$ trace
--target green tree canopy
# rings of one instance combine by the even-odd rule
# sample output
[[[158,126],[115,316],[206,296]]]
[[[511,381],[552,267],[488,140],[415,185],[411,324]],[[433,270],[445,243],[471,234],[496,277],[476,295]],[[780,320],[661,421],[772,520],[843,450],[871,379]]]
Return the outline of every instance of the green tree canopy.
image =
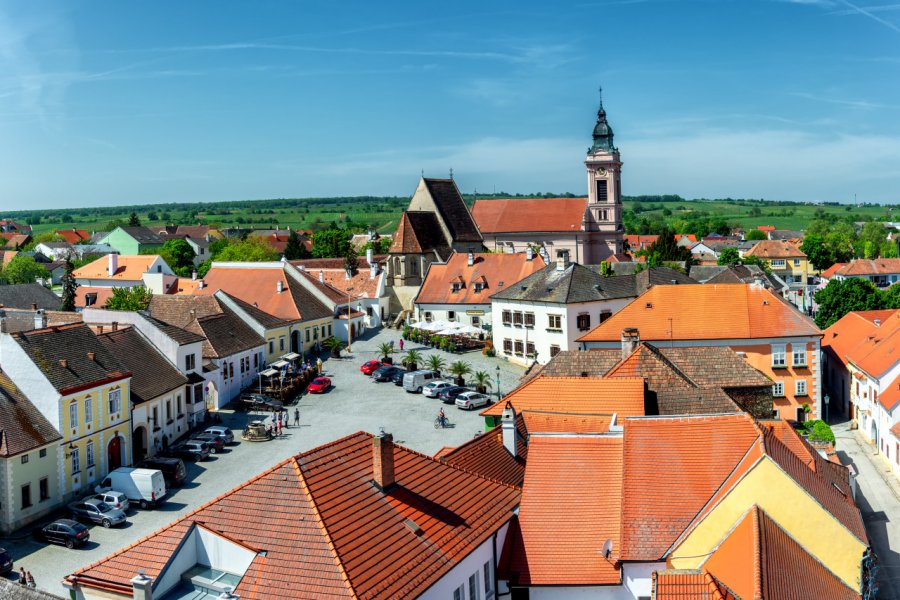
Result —
[[[21,254],[17,254],[3,270],[0,274],[0,279],[10,284],[29,283],[34,283],[38,278],[45,279],[50,278],[50,274],[46,267],[29,256]]]
[[[141,226],[141,222],[136,212],[132,212],[129,216],[128,225],[130,227],[137,227]]]
[[[741,258],[739,253],[736,248],[726,248],[721,252],[717,262],[718,265],[728,265],[737,264],[741,262]]]
[[[165,242],[161,248],[148,251],[151,254],[159,254],[175,273],[183,277],[190,276],[194,266],[193,262],[196,255],[193,249],[188,242],[182,239],[170,239]]]
[[[884,294],[870,281],[858,278],[851,278],[843,280],[832,279],[825,288],[818,291],[814,296],[818,309],[815,319],[816,323],[820,329],[825,329],[851,311],[874,310],[884,308],[887,300]]]
[[[279,253],[264,239],[258,236],[250,236],[242,240],[230,241],[227,246],[218,251],[215,257],[215,261],[226,262],[265,262],[279,260]]]
[[[146,287],[139,286],[131,288],[119,287],[112,288],[112,294],[105,304],[105,308],[110,310],[129,311],[138,311],[145,310],[148,306],[152,297],[152,292]]]
[[[348,234],[345,230],[338,228],[331,228],[316,232],[313,235],[312,257],[317,258],[329,258],[346,257],[350,250],[349,238]]]
[[[285,250],[284,255],[287,260],[296,260],[309,258],[311,255],[302,241],[296,231],[292,230],[289,235]]]
[[[768,235],[765,232],[758,229],[754,229],[746,233],[745,240],[753,241],[766,240]]]
[[[65,272],[62,278],[62,297],[60,309],[61,311],[75,312],[75,306],[76,292],[78,285],[73,275],[75,267],[71,260],[68,257],[65,262]]]
[[[654,243],[646,248],[647,262],[648,266],[658,266],[666,262],[684,261],[689,266],[692,262],[692,255],[690,249],[677,244],[673,230],[669,228],[665,228]]]
[[[810,235],[806,235],[799,249],[806,254],[810,262],[817,271],[822,271],[827,269],[834,264],[833,254],[827,245],[824,236],[814,234]]]

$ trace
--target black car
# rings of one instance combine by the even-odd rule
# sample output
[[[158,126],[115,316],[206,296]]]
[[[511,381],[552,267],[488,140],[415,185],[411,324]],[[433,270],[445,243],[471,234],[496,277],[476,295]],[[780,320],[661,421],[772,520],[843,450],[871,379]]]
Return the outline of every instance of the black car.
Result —
[[[469,388],[460,386],[453,386],[442,391],[437,397],[445,404],[454,404],[457,397],[459,394],[469,391],[473,391]]]
[[[206,448],[205,452],[194,446],[187,445],[183,443],[172,446],[162,454],[168,457],[180,459],[186,461],[197,462],[205,460],[209,455],[208,447],[205,443],[198,441],[196,443],[198,446],[202,444]]]
[[[248,411],[268,411],[283,410],[283,402],[280,401],[261,394],[250,393],[241,395],[241,400]]]
[[[223,451],[226,445],[225,441],[221,436],[205,433],[198,433],[200,434],[192,435],[190,439],[206,443],[209,447],[211,453],[218,453]]]
[[[186,479],[186,471],[184,463],[180,458],[168,457],[157,457],[146,459],[138,464],[138,467],[158,470],[162,472],[166,483],[167,487],[178,487],[182,485]]]
[[[391,376],[391,381],[397,386],[403,386],[403,379],[405,375],[408,371],[404,369],[398,369],[398,371]]]
[[[391,381],[394,375],[398,372],[405,372],[404,370],[392,365],[386,365],[372,372],[373,381],[382,382]]]
[[[0,575],[5,575],[10,573],[13,569],[13,559],[5,549],[0,548]]]
[[[58,519],[44,527],[34,530],[35,537],[46,542],[64,545],[69,549],[86,544],[90,537],[87,527],[71,519]]]

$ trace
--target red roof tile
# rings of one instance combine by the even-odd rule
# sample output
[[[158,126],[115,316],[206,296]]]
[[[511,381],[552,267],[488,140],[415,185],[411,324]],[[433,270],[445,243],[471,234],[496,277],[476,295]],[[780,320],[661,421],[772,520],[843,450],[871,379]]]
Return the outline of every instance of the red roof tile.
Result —
[[[822,347],[824,351],[828,351],[831,356],[839,360],[845,365],[847,364],[848,356],[854,349],[863,344],[866,340],[876,329],[875,321],[879,320],[879,324],[886,324],[889,319],[900,312],[900,310],[877,310],[875,311],[856,311],[848,313],[823,332]]]
[[[857,276],[896,274],[900,273],[900,258],[880,258],[876,259],[856,259],[846,264],[837,270],[837,274],[848,277]]]
[[[896,311],[892,316],[876,325],[873,322],[869,328],[859,328],[857,332],[863,332],[864,336],[852,348],[847,351],[845,356],[848,361],[869,375],[874,378],[880,378],[900,360],[900,311]]]
[[[56,234],[61,236],[67,242],[71,244],[77,244],[77,243],[89,240],[91,236],[89,232],[85,230],[69,229],[60,229],[55,232]]]
[[[454,253],[446,264],[434,263],[430,265],[425,279],[415,300],[416,304],[489,304],[491,295],[507,288],[547,265],[538,254],[530,261],[524,253],[475,253],[474,264],[469,266],[467,253]],[[452,285],[455,281],[461,284],[460,289],[454,293]],[[485,287],[480,291],[476,291],[475,283],[481,283]]]
[[[769,259],[774,258],[806,258],[806,254],[790,243],[780,240],[761,240],[743,255]]]
[[[511,529],[502,568],[514,585],[591,585],[620,584],[621,575],[612,555],[608,558],[600,554],[605,540],[609,539],[615,553],[620,535],[622,440],[621,436],[581,437],[531,436],[528,465],[518,517],[518,527]]]
[[[439,458],[444,462],[481,475],[490,479],[503,482],[521,488],[524,479],[528,448],[526,441],[528,433],[522,418],[517,418],[517,456],[515,457],[503,446],[501,425],[472,439],[456,448],[442,454]]]
[[[539,376],[523,384],[505,396],[504,400],[510,402],[518,413],[529,411],[538,411],[584,415],[607,415],[618,414],[620,419],[626,416],[640,416],[645,414],[645,384],[643,378],[625,378],[607,379],[596,377],[553,377]],[[503,411],[505,403],[497,403],[483,411],[481,415],[499,417]]]
[[[835,274],[849,263],[844,263],[840,262],[834,264],[830,267],[821,273],[820,272],[820,277],[826,279],[830,279],[835,276]]]
[[[735,597],[721,590],[714,578],[707,571],[687,570],[666,570],[654,572],[653,595],[654,600],[737,600]]]
[[[581,230],[585,220],[588,198],[564,198],[518,199],[477,199],[472,208],[472,215],[482,234],[520,232],[569,232]]]
[[[612,420],[612,415],[589,415],[526,410],[521,413],[527,431],[529,435],[544,433],[570,433],[574,434],[597,433],[608,433]]]

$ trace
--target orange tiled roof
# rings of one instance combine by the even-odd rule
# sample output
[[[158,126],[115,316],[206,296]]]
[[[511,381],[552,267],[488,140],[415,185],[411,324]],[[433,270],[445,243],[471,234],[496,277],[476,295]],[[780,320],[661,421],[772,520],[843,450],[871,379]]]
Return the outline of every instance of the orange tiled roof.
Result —
[[[751,256],[768,259],[806,258],[806,254],[793,245],[785,241],[779,240],[761,240],[743,255],[746,256]]]
[[[841,268],[837,270],[837,274],[850,277],[855,276],[864,276],[877,275],[896,274],[900,273],[900,258],[879,258],[877,259],[857,259],[845,264]]]
[[[612,555],[608,558],[600,554],[605,539],[611,540],[613,553],[618,548],[622,499],[621,477],[622,463],[622,438],[618,436],[582,437],[532,436],[529,445],[529,459],[518,517],[518,526],[510,529],[501,568],[513,584],[528,585],[593,585],[620,584],[621,574]]]
[[[604,322],[578,340],[590,342],[619,342],[624,328],[638,328],[643,341],[773,338],[822,335],[814,323],[770,290],[748,284],[706,284],[702,285],[666,285],[654,286]]]
[[[494,480],[503,482],[521,488],[524,478],[528,449],[526,441],[528,433],[521,417],[516,420],[518,434],[517,457],[513,457],[503,445],[501,425],[437,457],[445,462]]]
[[[615,413],[621,418],[627,416],[640,416],[645,414],[645,384],[643,378],[627,378],[607,379],[596,377],[553,377],[539,376],[523,384],[505,396],[504,400],[510,402],[518,413],[538,411],[584,415],[611,415]],[[505,402],[497,403],[483,411],[482,415],[499,417],[503,411]]]
[[[62,239],[71,244],[76,244],[80,242],[89,240],[91,236],[88,231],[75,229],[60,229],[54,232],[64,238]]]
[[[878,395],[878,401],[886,410],[891,411],[897,406],[900,401],[900,376],[898,376],[884,391]]]
[[[628,245],[630,251],[634,252],[645,248],[651,245],[658,239],[659,235],[644,235],[629,234],[622,236]]]
[[[695,243],[698,241],[695,234],[676,234],[675,237],[676,241],[681,241],[682,238],[687,238],[690,242]]]
[[[569,232],[582,230],[587,210],[588,198],[561,198],[521,199],[512,198],[508,199],[484,199],[476,200],[472,208],[472,215],[481,233],[537,232]]]
[[[179,277],[175,284],[175,294],[193,295],[198,293],[201,288],[203,279],[193,279],[189,277]]]
[[[848,313],[829,327],[823,333],[822,346],[823,350],[828,350],[831,355],[847,365],[847,354],[864,341],[865,339],[875,328],[874,321],[878,320],[883,323],[900,310],[875,310],[871,311],[855,311]]]
[[[612,420],[612,415],[586,415],[527,410],[521,413],[528,435],[543,433],[571,433],[575,434],[596,433],[605,433],[609,431]]]
[[[776,230],[775,226],[769,225],[762,225],[757,227],[758,230],[767,232]]]
[[[196,523],[250,548],[268,551],[255,557],[234,592],[245,600],[347,598],[415,598],[439,579],[510,519],[521,495],[518,489],[462,470],[396,445],[393,449],[397,487],[385,493],[373,486],[373,437],[362,431],[291,458],[132,545],[67,577],[69,583],[131,594],[130,580],[140,567],[151,577],[158,577],[186,533]]]
[[[721,589],[713,577],[707,571],[691,570],[666,570],[654,572],[653,596],[654,600],[739,600],[732,595]]]
[[[831,279],[838,272],[844,267],[850,263],[844,263],[840,262],[834,264],[820,274],[820,277],[826,279]]]
[[[0,256],[2,256],[2,266],[7,266],[18,253],[18,251],[10,250],[0,250]]]
[[[896,311],[893,315],[886,319],[876,326],[873,322],[859,342],[846,352],[845,358],[867,374],[878,379],[900,360],[900,311]]]
[[[893,435],[899,439],[900,439],[900,422],[894,424],[892,428],[889,430]]]
[[[454,253],[446,264],[434,263],[430,265],[425,279],[415,300],[416,304],[489,304],[491,295],[505,289],[547,265],[538,254],[529,261],[525,253],[475,253],[473,266],[468,266],[468,257],[466,253]],[[458,281],[462,284],[458,292],[453,292],[451,284]],[[474,291],[476,281],[484,284],[483,290],[479,292]]]
[[[348,280],[345,268],[303,268],[302,261],[291,261],[291,264],[295,265],[311,279],[320,282],[320,277],[324,278],[324,282],[340,293],[340,299],[334,298],[336,302],[346,304],[349,292],[353,298],[376,298],[382,273],[378,271],[375,278],[370,278],[370,268],[359,267]]]
[[[108,256],[103,256],[75,270],[73,275],[77,279],[96,279],[130,280],[135,281],[141,280],[143,274],[149,270],[154,261],[158,259],[160,255],[120,255],[117,259],[118,268],[111,278],[108,272]]]
[[[94,308],[103,308],[106,302],[112,295],[113,287],[101,287],[79,286],[76,289],[75,303],[76,307],[83,308],[88,306],[86,296],[93,295],[94,299],[90,306]]]

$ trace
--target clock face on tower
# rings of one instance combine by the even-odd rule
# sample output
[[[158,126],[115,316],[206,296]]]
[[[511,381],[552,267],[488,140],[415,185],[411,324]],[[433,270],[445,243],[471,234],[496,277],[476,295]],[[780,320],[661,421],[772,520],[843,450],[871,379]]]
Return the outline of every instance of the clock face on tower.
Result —
[[[597,174],[598,176],[602,176],[606,175],[606,169],[602,167],[600,167],[599,169],[598,167]]]

